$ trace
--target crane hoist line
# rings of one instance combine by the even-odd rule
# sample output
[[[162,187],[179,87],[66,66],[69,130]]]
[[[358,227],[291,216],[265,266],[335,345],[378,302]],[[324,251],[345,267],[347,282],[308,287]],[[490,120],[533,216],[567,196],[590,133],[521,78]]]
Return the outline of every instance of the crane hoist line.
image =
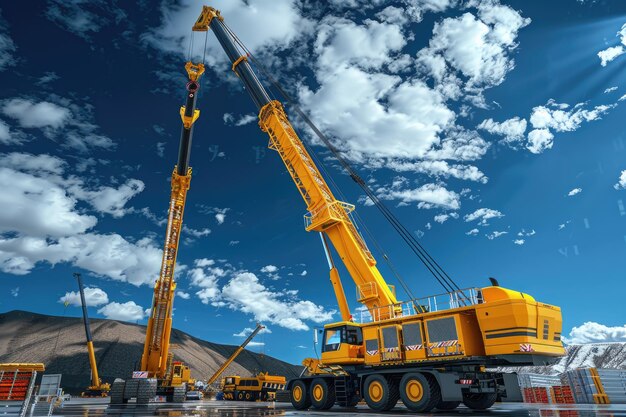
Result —
[[[295,104],[296,110],[336,156],[354,180],[361,186],[387,219],[446,290],[444,294],[401,302],[378,270],[375,259],[352,221],[353,205],[336,199],[306,147],[294,130],[281,103],[271,99],[250,64],[255,59],[226,25],[218,10],[204,5],[192,31],[213,32],[258,110],[259,126],[269,137],[269,148],[278,153],[306,205],[305,230],[320,232],[330,271],[330,279],[341,313],[342,321],[324,325],[321,357],[304,359],[305,374],[286,383],[295,409],[327,409],[336,404],[349,407],[363,400],[375,411],[391,410],[400,398],[408,409],[415,412],[427,412],[433,409],[452,410],[462,402],[471,409],[483,410],[492,406],[498,397],[516,401],[516,375],[487,370],[487,367],[553,364],[565,352],[561,341],[562,317],[559,307],[537,301],[529,294],[501,287],[494,279],[489,287],[461,289],[367,186],[335,148]],[[330,243],[357,287],[357,300],[365,306],[368,313],[359,319],[350,314],[345,294],[329,249]],[[279,88],[288,102],[294,102]]]

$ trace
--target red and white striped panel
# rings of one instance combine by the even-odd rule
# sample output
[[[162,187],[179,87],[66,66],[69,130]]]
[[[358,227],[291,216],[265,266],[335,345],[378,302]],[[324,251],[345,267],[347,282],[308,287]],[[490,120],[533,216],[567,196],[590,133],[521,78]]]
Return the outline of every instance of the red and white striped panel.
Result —
[[[520,351],[523,352],[533,352],[534,350],[531,344],[520,344]]]

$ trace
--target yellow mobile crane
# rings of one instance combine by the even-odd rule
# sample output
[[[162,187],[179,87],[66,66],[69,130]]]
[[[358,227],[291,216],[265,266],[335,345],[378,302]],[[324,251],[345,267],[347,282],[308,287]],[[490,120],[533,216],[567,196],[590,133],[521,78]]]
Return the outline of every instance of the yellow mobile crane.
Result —
[[[277,151],[305,202],[308,210],[304,217],[306,230],[320,232],[331,271],[331,279],[343,321],[326,325],[323,334],[321,359],[307,359],[308,375],[288,381],[292,404],[297,409],[328,409],[334,405],[351,406],[363,398],[373,410],[390,410],[400,398],[410,411],[424,412],[433,409],[454,409],[462,402],[471,409],[489,409],[498,396],[511,398],[513,390],[507,388],[516,383],[514,375],[487,371],[485,366],[549,364],[565,353],[560,338],[562,322],[560,308],[537,301],[530,295],[500,287],[495,279],[489,287],[461,289],[404,226],[399,222],[336,149],[228,28],[218,10],[205,5],[192,30],[205,31],[212,30],[232,64],[232,69],[243,83],[257,108],[260,128],[269,135],[269,148]],[[318,169],[305,145],[296,134],[280,102],[271,100],[251,67],[251,62],[261,69],[288,102],[327,146],[355,182],[359,185],[446,291],[443,295],[416,299],[405,284],[400,280],[411,299],[407,302],[398,301],[376,266],[376,261],[350,217],[355,206],[336,199]],[[330,256],[328,241],[332,244],[356,285],[358,301],[368,307],[365,320],[356,320],[351,316],[337,271]]]
[[[265,328],[262,324],[258,323],[256,327],[253,331],[244,341],[233,353],[218,369],[207,381],[207,389],[210,389],[211,385],[216,382],[219,377],[225,370],[238,356],[245,348],[249,343],[261,330]]]
[[[99,376],[93,343],[89,320],[81,275],[80,273],[74,273],[73,275],[77,280],[81,302],[82,311],[86,337],[87,343],[88,356],[91,370],[91,384],[85,391],[81,393],[81,397],[107,397],[110,390],[110,384],[106,383],[103,383]]]
[[[170,347],[170,335],[172,327],[172,310],[176,284],[174,280],[174,274],[187,192],[190,185],[192,170],[189,164],[193,127],[201,112],[196,107],[197,94],[200,87],[199,79],[204,72],[204,63],[195,64],[189,61],[185,66],[189,81],[186,86],[187,93],[186,104],[180,108],[180,115],[183,123],[179,147],[178,162],[172,173],[170,202],[161,269],[155,286],[151,314],[147,324],[145,341],[140,370],[133,373],[133,380],[115,379],[111,389],[111,404],[123,404],[135,396],[138,404],[145,404],[157,395],[164,396],[168,402],[184,402],[187,386],[193,386],[196,381],[191,378],[189,367],[178,361],[174,362]]]

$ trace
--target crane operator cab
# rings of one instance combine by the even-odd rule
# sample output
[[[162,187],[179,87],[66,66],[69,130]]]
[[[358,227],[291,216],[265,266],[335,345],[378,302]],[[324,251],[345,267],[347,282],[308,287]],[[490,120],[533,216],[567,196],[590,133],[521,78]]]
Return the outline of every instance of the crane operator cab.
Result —
[[[362,363],[364,355],[362,329],[358,324],[350,322],[340,322],[326,325],[324,330],[322,352],[323,361],[334,362],[338,361],[344,363]]]

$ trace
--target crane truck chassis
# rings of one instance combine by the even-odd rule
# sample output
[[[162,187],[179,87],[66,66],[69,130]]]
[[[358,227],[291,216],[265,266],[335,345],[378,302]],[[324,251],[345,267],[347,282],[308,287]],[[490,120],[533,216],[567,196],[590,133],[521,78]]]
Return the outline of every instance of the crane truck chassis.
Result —
[[[376,261],[350,217],[355,206],[336,199],[307,149],[294,130],[281,103],[271,99],[250,63],[260,65],[226,24],[218,10],[204,5],[192,30],[202,32],[212,31],[228,57],[234,71],[257,107],[260,129],[269,135],[269,148],[278,153],[308,208],[304,218],[306,230],[320,233],[330,269],[330,280],[341,312],[342,322],[325,325],[321,359],[304,359],[308,375],[288,381],[292,404],[297,409],[327,409],[335,405],[352,406],[363,398],[370,408],[379,411],[390,410],[401,399],[410,411],[425,412],[435,409],[452,410],[462,402],[471,409],[482,410],[491,407],[498,397],[513,396],[509,388],[514,381],[515,375],[486,371],[487,366],[546,365],[554,362],[565,353],[561,341],[562,321],[560,308],[539,302],[529,295],[501,287],[494,280],[490,287],[461,289],[429,255],[403,229],[367,185],[340,155],[276,82],[275,86],[332,152],[350,176],[366,193],[430,271],[446,290],[443,295],[399,302],[376,266]],[[350,313],[343,288],[328,246],[330,240],[357,288],[357,300],[367,308],[369,319],[358,323]]]

